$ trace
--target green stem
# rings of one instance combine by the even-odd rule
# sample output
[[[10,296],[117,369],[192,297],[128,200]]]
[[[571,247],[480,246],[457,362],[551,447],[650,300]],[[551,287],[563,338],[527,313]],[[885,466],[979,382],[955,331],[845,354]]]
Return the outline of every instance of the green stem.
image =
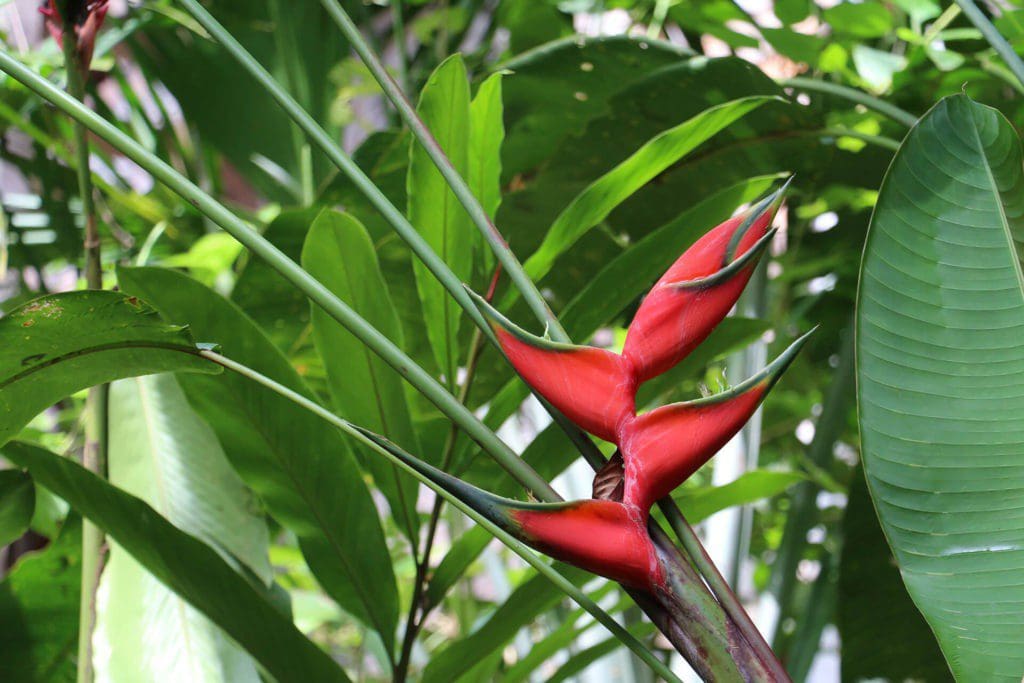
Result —
[[[96,596],[104,563],[105,535],[99,526],[84,520],[82,532],[82,553],[77,674],[78,683],[92,683],[94,678],[92,640],[92,635],[96,622]],[[89,289],[102,289],[102,269],[99,238],[91,179],[87,133],[85,127],[76,123],[73,127],[76,174],[84,224],[84,266],[86,284]],[[106,478],[108,385],[100,385],[89,389],[84,408],[84,443],[82,461],[85,468],[101,477]],[[84,99],[85,87],[84,79],[88,66],[81,63],[78,56],[78,45],[73,16],[66,4],[61,7],[64,66],[67,76],[67,88],[73,98]]]
[[[396,51],[397,70],[399,87],[404,92],[408,92],[410,85],[408,79],[408,65],[406,51],[406,38],[401,0],[391,0],[392,19],[393,27],[392,33]]]
[[[909,128],[915,125],[918,117],[892,104],[858,90],[849,87],[811,78],[797,77],[778,81],[780,86],[803,90],[819,92],[846,99],[883,114]]]
[[[260,257],[394,369],[463,430],[523,485],[540,497],[551,498],[557,495],[547,482],[525,463],[478,418],[397,346],[249,225],[170,166],[113,126],[41,77],[5,51],[0,50],[0,68],[96,134],[150,173],[156,179],[184,198],[209,219],[234,237],[256,256]]]
[[[971,22],[978,28],[989,43],[1004,61],[1017,80],[1024,86],[1024,62],[998,30],[972,0],[954,0]]]
[[[413,595],[406,621],[401,653],[394,679],[400,683],[407,677],[412,647],[427,615],[426,607],[422,603],[427,584],[430,565],[430,558],[445,498],[436,497],[433,505],[424,543],[424,548],[417,566]],[[483,336],[478,328],[473,334],[465,378],[458,398],[463,405],[467,405],[469,393],[476,371],[483,346]],[[459,428],[452,422],[447,436],[441,460],[440,470],[448,471],[455,448]]]
[[[679,679],[646,647],[584,593],[522,543],[464,503],[458,498],[426,477],[402,459],[397,457],[368,437],[351,423],[332,413],[313,401],[250,368],[211,351],[201,351],[200,355],[222,366],[254,381],[305,408],[386,458],[412,475],[497,538],[591,614],[647,664],[653,671],[667,680],[679,683]]]

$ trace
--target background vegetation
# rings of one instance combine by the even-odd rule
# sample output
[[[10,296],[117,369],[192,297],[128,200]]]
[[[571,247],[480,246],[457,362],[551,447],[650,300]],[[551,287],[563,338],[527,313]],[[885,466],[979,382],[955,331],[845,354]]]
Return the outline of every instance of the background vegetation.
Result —
[[[526,263],[571,200],[655,136],[719,104],[754,95],[773,98],[666,165],[531,274],[574,340],[615,348],[649,283],[696,237],[791,174],[795,175],[772,251],[733,315],[689,360],[641,393],[642,404],[664,404],[738,382],[815,324],[821,328],[743,434],[675,494],[678,501],[795,680],[951,679],[935,639],[905,591],[864,485],[854,403],[854,303],[866,230],[886,169],[910,126],[943,96],[964,92],[1024,126],[1021,85],[958,6],[935,0],[765,0],[545,1],[446,0],[388,5],[344,3],[408,94],[427,90],[419,110],[466,175],[501,179],[483,202],[516,255]],[[407,664],[411,677],[424,680],[647,680],[651,674],[591,617],[523,562],[449,506],[441,508],[429,566],[411,540],[431,526],[434,496],[305,412],[257,393],[243,378],[166,374],[117,381],[110,389],[110,481],[149,503],[178,528],[216,545],[279,604],[289,604],[296,625],[358,680],[389,680],[415,594],[431,609],[414,624]],[[590,474],[565,436],[513,380],[511,369],[463,323],[445,331],[413,257],[365,195],[323,155],[179,1],[155,0],[139,3],[112,2],[86,87],[94,111],[257,227],[263,236],[349,301],[416,361],[455,390],[465,387],[466,403],[568,497],[589,497]],[[192,334],[288,385],[299,386],[355,423],[386,432],[428,462],[448,464],[481,488],[516,496],[522,488],[450,425],[441,413],[318,311],[282,277],[124,155],[93,137],[91,166],[101,230],[104,284],[138,296]],[[469,236],[461,254],[443,254],[475,291],[487,291],[495,266],[466,218],[415,175],[433,172],[351,48],[317,2],[217,0],[206,7],[297,99],[413,223],[426,212],[451,210],[452,231]],[[83,222],[71,122],[16,81],[0,79],[0,305],[6,313],[38,295],[79,287]],[[0,484],[12,516],[29,509],[31,526],[0,553],[0,679],[67,681],[75,676],[81,575],[81,519],[47,489],[5,470]],[[252,658],[115,545],[100,583],[94,659],[98,678],[114,680],[249,680],[257,675]],[[253,485],[267,459],[281,455],[323,492],[321,502],[350,539],[382,537],[342,572],[298,530],[289,491]],[[34,2],[0,2],[3,49],[58,83],[64,78],[61,50],[44,32]],[[82,392],[43,412],[19,436],[58,453],[77,456],[83,448]],[[685,666],[619,590],[577,570],[565,574],[680,670]],[[1015,48],[1024,40],[1024,12],[996,0],[983,9]],[[346,453],[341,470],[318,471],[320,453]],[[509,317],[538,332],[525,304],[506,307]],[[447,336],[454,353],[441,355],[430,334]],[[332,497],[357,501],[350,510],[330,507]]]

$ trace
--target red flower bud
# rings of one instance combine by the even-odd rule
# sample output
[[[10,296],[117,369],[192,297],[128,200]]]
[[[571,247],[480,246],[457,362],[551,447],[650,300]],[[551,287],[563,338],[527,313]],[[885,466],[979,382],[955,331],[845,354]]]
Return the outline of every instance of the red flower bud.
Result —
[[[797,340],[772,363],[755,376],[725,392],[706,398],[664,406],[637,417],[623,427],[619,444],[624,457],[625,469],[624,504],[646,510],[656,501],[666,496],[704,464],[732,438],[749,419],[765,396],[793,360],[811,333],[807,333]]]
[[[761,255],[770,241],[773,232],[769,230],[782,190],[743,215],[732,218],[703,236],[678,259],[654,286],[636,313],[627,333],[623,354],[635,368],[637,382],[641,383],[670,369],[702,342],[730,311],[747,283]]]

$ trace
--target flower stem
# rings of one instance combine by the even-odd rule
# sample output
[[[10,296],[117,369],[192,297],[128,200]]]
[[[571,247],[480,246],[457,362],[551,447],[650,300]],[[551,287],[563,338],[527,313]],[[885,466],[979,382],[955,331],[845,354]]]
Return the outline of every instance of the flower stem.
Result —
[[[791,87],[797,90],[815,91],[843,98],[879,112],[909,128],[915,126],[918,117],[890,103],[853,88],[821,80],[803,77],[795,77],[789,79],[779,80],[779,85],[785,87]]]
[[[78,683],[92,683],[94,677],[92,643],[92,635],[96,621],[96,594],[105,559],[105,535],[101,529],[87,520],[83,520],[82,542],[81,592],[79,612],[79,630],[77,676]],[[84,270],[86,285],[89,289],[103,289],[100,245],[89,162],[87,131],[83,125],[76,122],[72,124],[77,184],[84,224]],[[104,384],[89,389],[84,408],[84,443],[82,461],[85,468],[101,477],[106,478],[108,385]],[[78,100],[84,99],[85,82],[88,66],[80,62],[74,18],[67,4],[61,8],[62,26],[62,45],[68,92]]]

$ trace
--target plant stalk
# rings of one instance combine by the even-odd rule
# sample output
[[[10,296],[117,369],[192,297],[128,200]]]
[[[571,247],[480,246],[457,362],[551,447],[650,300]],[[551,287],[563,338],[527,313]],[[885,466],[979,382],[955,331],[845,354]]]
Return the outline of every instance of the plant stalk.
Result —
[[[821,80],[803,77],[795,77],[778,81],[779,86],[792,87],[798,90],[816,91],[845,99],[864,106],[880,113],[910,128],[916,124],[918,117],[888,102],[853,88]]]
[[[83,520],[81,583],[77,672],[77,683],[92,683],[94,678],[92,637],[97,615],[96,595],[105,562],[105,533],[89,520]],[[103,289],[100,244],[91,177],[87,132],[84,126],[76,122],[72,124],[76,175],[84,226],[83,254],[86,286],[90,289]],[[89,388],[84,408],[84,442],[82,463],[85,468],[101,477],[106,478],[108,407],[109,386],[105,384]],[[85,82],[88,66],[81,63],[73,16],[68,3],[64,3],[60,13],[62,20],[62,46],[68,91],[75,99],[84,100]]]
[[[972,0],[954,0],[967,17],[979,30],[996,52],[1004,61],[1009,69],[1024,88],[1024,62],[998,30]]]

